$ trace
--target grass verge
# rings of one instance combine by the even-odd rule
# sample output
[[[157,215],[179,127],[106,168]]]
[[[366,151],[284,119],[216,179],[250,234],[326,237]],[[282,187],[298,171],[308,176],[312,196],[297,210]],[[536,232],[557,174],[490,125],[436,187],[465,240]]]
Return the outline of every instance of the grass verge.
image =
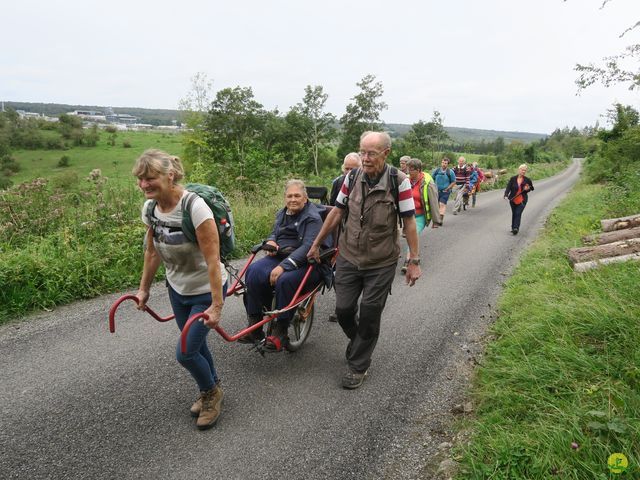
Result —
[[[477,374],[472,394],[477,406],[475,418],[462,425],[470,431],[470,443],[458,447],[459,479],[575,479],[640,478],[640,294],[640,264],[636,262],[612,265],[582,274],[574,273],[567,260],[566,249],[581,245],[581,236],[599,230],[599,219],[640,211],[637,190],[634,200],[619,198],[619,191],[599,185],[580,184],[551,215],[543,233],[524,256],[507,284],[499,305],[499,318],[490,330],[495,339],[487,348],[485,359]],[[614,453],[623,453],[630,463],[626,473],[619,475],[609,472],[608,459]]]

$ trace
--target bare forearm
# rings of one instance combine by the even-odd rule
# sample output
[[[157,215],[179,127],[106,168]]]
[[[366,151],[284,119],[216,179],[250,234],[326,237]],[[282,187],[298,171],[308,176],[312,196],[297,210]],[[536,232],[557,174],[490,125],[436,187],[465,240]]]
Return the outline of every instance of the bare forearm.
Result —
[[[416,224],[415,217],[411,217],[404,220],[404,229],[403,231],[406,237],[407,243],[409,247],[410,258],[419,258],[419,243]]]
[[[208,273],[211,290],[212,300],[212,305],[215,307],[222,308],[224,302],[222,294],[222,277],[221,272],[220,265],[219,261],[213,261],[208,263]]]
[[[155,251],[151,251],[147,249],[144,255],[144,260],[143,271],[139,286],[140,290],[149,291],[151,285],[159,267],[161,262],[161,260]]]

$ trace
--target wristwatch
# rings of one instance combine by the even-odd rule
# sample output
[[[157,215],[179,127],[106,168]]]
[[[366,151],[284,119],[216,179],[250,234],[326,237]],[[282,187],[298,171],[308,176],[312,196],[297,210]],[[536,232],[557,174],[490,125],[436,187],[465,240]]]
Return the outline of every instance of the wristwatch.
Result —
[[[421,259],[419,258],[410,258],[408,262],[410,264],[416,265],[420,265],[421,261]]]

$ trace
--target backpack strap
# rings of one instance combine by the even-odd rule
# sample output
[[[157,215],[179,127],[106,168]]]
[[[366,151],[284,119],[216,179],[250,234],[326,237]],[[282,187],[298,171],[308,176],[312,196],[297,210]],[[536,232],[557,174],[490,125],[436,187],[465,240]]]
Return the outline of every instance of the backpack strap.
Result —
[[[355,168],[350,171],[347,177],[348,181],[348,188],[347,195],[345,199],[345,213],[342,217],[341,225],[338,234],[338,238],[340,233],[340,232],[344,230],[346,222],[348,218],[349,214],[349,205],[350,195],[354,185],[354,181],[356,177],[360,170],[360,168]],[[337,244],[338,239],[336,239]]]
[[[155,218],[154,212],[157,202],[156,200],[152,200],[149,204],[145,213],[149,224],[152,228],[156,225],[157,225],[158,220],[156,216]]]
[[[195,230],[193,236],[187,227],[185,228],[184,220],[185,214],[190,219],[192,219],[191,213],[192,208],[194,203],[199,196],[197,193],[186,190],[185,196],[183,195],[181,203],[183,214],[182,230],[188,240],[192,242],[197,243],[197,238],[195,235]]]
[[[391,192],[393,196],[396,208],[396,212],[398,217],[398,223],[400,228],[403,228],[404,223],[400,215],[399,198],[398,171],[398,169],[394,166],[389,166],[389,175],[391,186]]]

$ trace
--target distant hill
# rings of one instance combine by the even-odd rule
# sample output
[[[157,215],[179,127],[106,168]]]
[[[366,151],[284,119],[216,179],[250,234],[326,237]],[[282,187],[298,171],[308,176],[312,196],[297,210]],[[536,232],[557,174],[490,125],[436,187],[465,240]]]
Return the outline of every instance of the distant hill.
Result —
[[[497,137],[502,137],[506,143],[517,141],[528,143],[544,138],[547,134],[505,131],[488,130],[454,127],[445,127],[445,129],[456,142],[469,142],[478,143],[482,141],[489,142],[494,141]],[[180,111],[165,109],[150,109],[130,107],[112,107],[115,114],[129,114],[138,118],[140,123],[145,123],[153,125],[170,125],[180,120]],[[5,107],[53,116],[76,110],[87,110],[102,111],[106,110],[107,106],[70,105],[64,104],[16,102],[6,101]],[[386,124],[387,127],[399,136],[405,135],[410,129],[412,125],[404,124]]]
[[[445,129],[452,139],[458,142],[467,142],[478,143],[482,141],[489,142],[495,141],[498,137],[502,137],[507,144],[513,141],[520,141],[524,143],[529,143],[550,136],[547,134],[524,132],[504,131],[489,130],[444,126]],[[387,127],[401,137],[410,131],[411,125],[405,124],[386,124]]]
[[[76,110],[88,110],[104,112],[109,106],[70,105],[66,104],[18,102],[6,101],[4,107],[10,107],[16,110],[21,110],[38,113],[50,116],[55,116]],[[162,109],[150,109],[131,107],[112,107],[115,114],[129,114],[138,118],[140,123],[144,123],[154,125],[172,125],[174,121],[179,121],[180,117],[180,111],[176,110]]]

